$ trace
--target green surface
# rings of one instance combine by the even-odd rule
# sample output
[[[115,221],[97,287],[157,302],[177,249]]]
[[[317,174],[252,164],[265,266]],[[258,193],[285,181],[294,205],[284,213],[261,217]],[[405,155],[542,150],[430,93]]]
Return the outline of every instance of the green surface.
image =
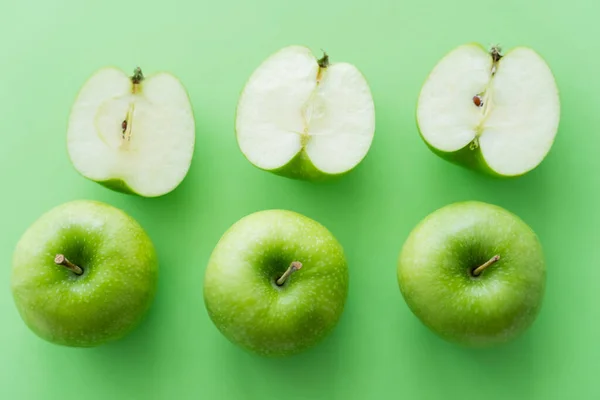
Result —
[[[599,399],[597,368],[600,351],[598,237],[600,226],[597,149],[600,145],[600,84],[597,49],[599,3],[592,0],[478,1],[307,1],[294,3],[260,0],[249,2],[149,1],[3,1],[0,17],[1,56],[0,73],[0,176],[2,181],[0,255],[2,261],[0,301],[0,398],[5,399],[313,399],[567,399]],[[46,210],[65,201],[83,198],[105,201],[127,211],[143,225],[157,246],[161,270],[156,301],[146,321],[122,342],[96,349],[68,349],[45,343],[29,332],[18,316],[9,291],[10,261],[14,245],[26,228]],[[402,300],[394,272],[401,245],[415,224],[434,209],[460,200],[480,200],[500,205],[522,217],[538,234],[547,254],[548,277],[545,304],[534,326],[521,339],[495,350],[468,350],[441,341],[419,323]],[[350,286],[347,308],[335,332],[316,349],[291,359],[269,360],[248,354],[228,343],[210,323],[202,301],[202,278],[209,254],[223,232],[240,217],[267,208],[285,208],[302,213],[322,223],[336,235],[348,254]],[[502,181],[476,174],[439,159],[422,143],[415,125],[415,105],[420,88],[434,64],[454,46],[472,41],[531,46],[549,62],[561,91],[562,120],[555,146],[539,168],[518,180]],[[356,170],[335,183],[313,184],[285,179],[252,167],[237,148],[233,129],[236,103],[247,77],[264,58],[288,44],[306,44],[316,51],[323,47],[335,60],[354,62],[368,78],[376,104],[377,128],[371,152]],[[95,70],[108,64],[130,69],[139,64],[148,74],[165,69],[177,75],[189,90],[197,120],[197,144],[189,176],[177,190],[162,198],[144,199],[118,194],[81,177],[68,162],[65,139],[68,111],[81,85]]]

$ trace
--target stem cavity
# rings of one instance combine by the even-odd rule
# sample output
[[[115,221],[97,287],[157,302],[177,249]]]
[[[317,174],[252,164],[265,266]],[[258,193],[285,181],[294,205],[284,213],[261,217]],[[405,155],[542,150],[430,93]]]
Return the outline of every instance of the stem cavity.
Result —
[[[54,259],[55,264],[63,266],[70,270],[77,275],[82,275],[83,273],[83,269],[77,265],[71,262],[62,254],[57,254]]]
[[[293,261],[288,268],[280,278],[275,281],[278,286],[282,286],[291,275],[296,271],[302,268],[302,264],[301,263],[297,261]]]
[[[471,271],[471,275],[474,277],[478,277],[484,270],[501,259],[499,255],[496,255],[483,264],[476,268]]]

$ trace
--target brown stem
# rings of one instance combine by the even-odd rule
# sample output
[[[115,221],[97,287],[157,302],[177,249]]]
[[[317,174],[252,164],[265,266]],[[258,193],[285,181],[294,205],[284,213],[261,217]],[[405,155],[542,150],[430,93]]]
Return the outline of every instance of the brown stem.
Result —
[[[483,264],[472,271],[472,275],[475,276],[479,276],[483,270],[484,270],[499,260],[500,260],[500,255],[496,255]]]
[[[64,266],[65,267],[70,270],[77,275],[82,275],[83,273],[83,269],[77,265],[71,262],[62,254],[57,254],[54,260],[55,264]]]
[[[276,282],[278,286],[282,286],[292,273],[302,268],[302,264],[297,261],[293,261],[288,268],[284,273]]]
[[[132,87],[132,93],[135,94],[139,93],[141,89],[141,82],[145,79],[141,69],[140,67],[136,67],[134,71],[134,73],[131,77]]]
[[[328,54],[324,51],[322,52],[324,53],[322,58],[318,59],[318,63],[319,67],[317,75],[317,82],[320,82],[323,74],[323,71],[329,67],[330,63]]]
[[[318,63],[319,67],[324,69],[328,67],[329,67],[330,63],[329,59],[329,55],[323,50],[323,54],[322,58],[318,59]]]
[[[495,63],[496,63],[503,57],[501,53],[501,48],[497,45],[491,47],[490,53],[494,62]]]
[[[131,78],[132,83],[135,84],[139,84],[144,78],[143,72],[142,71],[140,67],[136,67],[133,75]]]

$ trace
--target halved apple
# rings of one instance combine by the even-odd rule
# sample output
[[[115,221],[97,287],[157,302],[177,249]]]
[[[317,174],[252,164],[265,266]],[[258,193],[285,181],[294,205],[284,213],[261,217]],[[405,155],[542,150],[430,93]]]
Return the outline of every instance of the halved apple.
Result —
[[[488,51],[478,44],[467,44],[456,48],[439,61],[422,87],[417,106],[417,123],[422,138],[433,152],[454,163],[496,176],[507,177],[521,176],[537,167],[544,159],[552,147],[558,129],[560,116],[560,104],[558,90],[554,77],[547,63],[533,49],[526,47],[517,47],[503,55],[499,47],[494,46]]]
[[[116,68],[101,68],[85,82],[74,103],[69,118],[67,138],[69,156],[76,169],[85,177],[116,191],[148,197],[157,197],[172,191],[181,183],[187,174],[192,160],[195,143],[195,122],[192,108],[187,92],[179,80],[171,74],[164,72],[145,77],[138,67],[131,76]]]
[[[289,46],[278,51],[262,63],[254,72],[245,86],[238,102],[236,117],[236,134],[239,147],[247,159],[258,168],[291,178],[309,180],[323,180],[342,175],[355,168],[367,154],[374,136],[375,124],[374,102],[366,79],[354,65],[347,63],[330,63],[327,53],[318,60],[306,46]]]

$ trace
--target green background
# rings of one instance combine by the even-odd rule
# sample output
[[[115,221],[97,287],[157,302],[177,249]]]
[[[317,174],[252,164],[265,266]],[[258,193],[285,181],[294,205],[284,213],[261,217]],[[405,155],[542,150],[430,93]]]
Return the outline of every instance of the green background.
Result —
[[[5,399],[389,399],[487,398],[491,399],[600,399],[598,368],[600,248],[597,243],[600,224],[598,179],[600,135],[600,87],[598,46],[600,5],[595,0],[415,1],[218,1],[56,0],[51,2],[3,0],[0,15],[0,191],[0,258],[4,266],[0,271],[0,398]],[[161,267],[158,295],[147,319],[134,333],[118,343],[95,349],[65,349],[41,341],[26,329],[15,310],[9,289],[10,263],[15,243],[27,227],[44,212],[61,203],[78,198],[102,200],[125,210],[143,224],[158,248]],[[396,280],[396,260],[403,241],[418,221],[441,206],[460,200],[480,200],[498,204],[518,214],[539,234],[549,262],[545,304],[534,326],[517,341],[497,349],[469,350],[445,343],[426,330],[409,311],[401,297]],[[326,225],[345,247],[350,264],[351,286],[346,310],[336,330],[318,347],[295,358],[271,360],[250,355],[228,343],[211,324],[202,301],[202,280],[208,256],[223,232],[245,214],[268,208],[284,208],[300,212]],[[562,113],[560,129],[553,150],[539,168],[517,180],[501,181],[476,174],[436,158],[421,141],[415,126],[415,106],[420,87],[435,63],[454,46],[473,41],[504,46],[529,45],[541,53],[551,66],[561,91]],[[353,173],[334,183],[312,184],[289,180],[257,170],[244,159],[234,139],[234,114],[238,96],[247,78],[264,58],[289,43],[327,49],[333,60],[355,63],[369,80],[376,104],[377,132],[369,155]],[[81,177],[72,167],[66,154],[66,123],[70,107],[80,86],[96,69],[113,64],[129,71],[139,64],[147,74],[166,69],[180,78],[190,93],[197,122],[197,147],[189,175],[176,191],[159,199],[142,199],[115,193]]]

